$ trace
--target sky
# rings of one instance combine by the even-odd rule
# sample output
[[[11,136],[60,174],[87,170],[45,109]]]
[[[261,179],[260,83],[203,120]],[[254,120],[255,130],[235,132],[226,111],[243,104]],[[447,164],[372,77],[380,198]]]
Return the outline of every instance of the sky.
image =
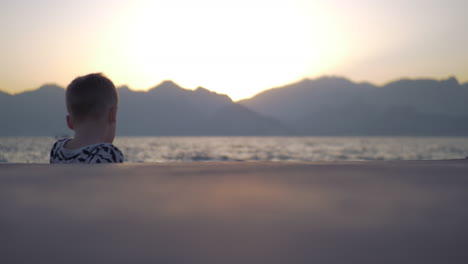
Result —
[[[103,72],[118,85],[127,85],[134,90],[148,90],[164,80],[172,80],[185,88],[194,89],[199,86],[228,95],[235,100],[250,97],[264,90],[303,79],[331,75],[343,76],[356,81],[368,81],[379,85],[400,78],[430,78],[441,79],[454,76],[461,82],[468,82],[468,21],[465,17],[468,4],[467,0],[373,0],[241,0],[231,1],[209,0],[173,0],[169,1],[151,0],[2,0],[0,4],[0,90],[12,93],[35,89],[47,82],[65,86],[74,78],[92,72]]]

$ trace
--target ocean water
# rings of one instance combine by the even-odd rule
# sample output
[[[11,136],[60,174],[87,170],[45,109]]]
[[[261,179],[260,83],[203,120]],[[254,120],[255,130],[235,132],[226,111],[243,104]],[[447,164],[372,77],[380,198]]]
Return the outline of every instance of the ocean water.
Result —
[[[460,159],[468,156],[468,138],[458,137],[451,138],[405,137],[117,137],[114,143],[124,154],[126,162],[185,162],[208,161],[332,161],[355,160],[426,160],[449,159]],[[49,137],[0,137],[0,163],[48,163],[50,149],[56,139]]]

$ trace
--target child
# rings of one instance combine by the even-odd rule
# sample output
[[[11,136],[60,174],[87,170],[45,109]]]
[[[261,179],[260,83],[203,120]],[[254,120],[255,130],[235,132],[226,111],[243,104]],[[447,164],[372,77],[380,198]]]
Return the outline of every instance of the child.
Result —
[[[67,138],[58,140],[52,147],[50,155],[50,163],[123,163],[123,155],[121,151],[112,144],[115,135],[117,115],[118,97],[117,91],[112,81],[100,73],[96,73],[76,78],[69,85],[66,90],[66,103],[68,114],[66,117],[67,124],[70,129],[75,131],[73,139]]]

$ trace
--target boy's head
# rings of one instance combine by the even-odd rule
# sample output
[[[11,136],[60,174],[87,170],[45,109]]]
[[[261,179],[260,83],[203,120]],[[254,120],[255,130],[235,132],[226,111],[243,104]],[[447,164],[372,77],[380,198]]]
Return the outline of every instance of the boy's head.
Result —
[[[66,90],[66,104],[69,115],[67,118],[67,123],[72,130],[74,125],[78,124],[85,121],[96,121],[107,120],[115,122],[117,109],[118,99],[117,91],[112,81],[100,73],[94,73],[79,77],[78,77],[69,84]]]

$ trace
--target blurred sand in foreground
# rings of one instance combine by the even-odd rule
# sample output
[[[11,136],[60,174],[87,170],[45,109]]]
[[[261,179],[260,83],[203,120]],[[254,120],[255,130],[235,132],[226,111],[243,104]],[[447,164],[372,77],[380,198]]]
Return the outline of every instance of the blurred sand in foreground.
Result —
[[[468,160],[439,161],[277,163],[253,162],[228,162],[97,165],[0,164],[0,263],[303,263],[468,263]]]

